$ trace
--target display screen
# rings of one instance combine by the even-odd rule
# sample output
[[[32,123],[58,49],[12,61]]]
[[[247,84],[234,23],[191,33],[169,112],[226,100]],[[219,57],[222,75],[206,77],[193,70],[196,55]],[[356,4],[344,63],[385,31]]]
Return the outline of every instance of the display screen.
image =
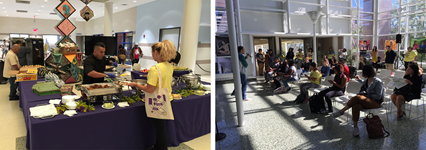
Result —
[[[107,36],[84,36],[85,48],[85,55],[87,56],[92,55],[92,54],[94,50],[94,46],[97,42],[101,42],[105,44],[105,55],[117,55],[117,37]]]

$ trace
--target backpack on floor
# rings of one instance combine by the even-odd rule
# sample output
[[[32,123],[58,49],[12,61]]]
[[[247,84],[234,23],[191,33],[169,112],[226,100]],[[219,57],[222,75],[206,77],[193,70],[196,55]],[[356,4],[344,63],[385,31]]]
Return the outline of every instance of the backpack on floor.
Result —
[[[391,134],[387,131],[386,131],[381,121],[380,117],[371,113],[370,113],[362,120],[365,122],[367,131],[368,133],[368,137],[372,139],[381,138],[389,136]],[[384,134],[386,133],[387,135]]]
[[[324,101],[322,97],[316,94],[315,94],[309,98],[309,104],[311,113],[321,113],[321,110],[325,110],[325,106]]]

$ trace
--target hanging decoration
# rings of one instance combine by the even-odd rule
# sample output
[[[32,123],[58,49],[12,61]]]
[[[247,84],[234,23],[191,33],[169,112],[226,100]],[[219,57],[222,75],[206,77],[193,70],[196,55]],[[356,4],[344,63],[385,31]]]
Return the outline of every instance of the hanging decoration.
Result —
[[[94,18],[94,14],[92,10],[87,6],[92,0],[81,0],[82,2],[86,4],[86,6],[82,9],[80,11],[80,15],[85,21],[86,19],[86,22],[90,20],[93,16]]]

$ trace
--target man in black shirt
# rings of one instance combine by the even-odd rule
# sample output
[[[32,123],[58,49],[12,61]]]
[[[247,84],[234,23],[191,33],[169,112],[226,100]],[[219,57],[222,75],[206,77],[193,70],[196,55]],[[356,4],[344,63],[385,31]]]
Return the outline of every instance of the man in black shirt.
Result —
[[[85,59],[84,66],[84,71],[83,84],[88,84],[104,82],[104,77],[108,76],[108,77],[112,78],[116,78],[114,74],[108,74],[102,73],[105,71],[106,65],[110,65],[111,64],[117,67],[117,63],[110,60],[109,61],[104,57],[105,53],[105,46],[103,43],[99,42],[95,44],[93,54],[89,56]]]
[[[256,58],[258,63],[258,67],[259,71],[258,71],[260,76],[264,75],[263,74],[264,67],[264,63],[265,61],[262,53],[262,49],[259,49],[257,55],[256,53]]]
[[[396,58],[397,55],[395,51],[392,50],[390,46],[387,46],[387,51],[385,55],[386,55],[385,61],[386,67],[387,70],[391,70],[391,75],[393,75],[394,69],[394,62]]]

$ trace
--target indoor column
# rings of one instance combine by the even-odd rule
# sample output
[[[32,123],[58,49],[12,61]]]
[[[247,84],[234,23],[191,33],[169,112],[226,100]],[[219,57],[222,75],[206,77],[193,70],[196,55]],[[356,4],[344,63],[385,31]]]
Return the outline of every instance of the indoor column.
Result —
[[[339,59],[339,51],[338,42],[338,38],[339,37],[335,36],[333,37],[332,38],[332,48],[334,52],[337,59],[338,61]]]
[[[113,2],[106,2],[104,5],[104,36],[112,36],[113,24],[112,25],[113,19]]]
[[[75,31],[73,32],[68,36],[75,42],[77,42],[76,39],[76,31]],[[69,18],[70,21],[74,24],[76,24],[76,18]]]
[[[195,65],[197,52],[198,42],[198,38],[200,22],[201,8],[202,4],[202,0],[185,0],[184,5],[184,9],[182,25],[181,46],[180,50],[181,58],[179,65],[182,66],[186,67],[192,70],[196,69],[195,68]]]

